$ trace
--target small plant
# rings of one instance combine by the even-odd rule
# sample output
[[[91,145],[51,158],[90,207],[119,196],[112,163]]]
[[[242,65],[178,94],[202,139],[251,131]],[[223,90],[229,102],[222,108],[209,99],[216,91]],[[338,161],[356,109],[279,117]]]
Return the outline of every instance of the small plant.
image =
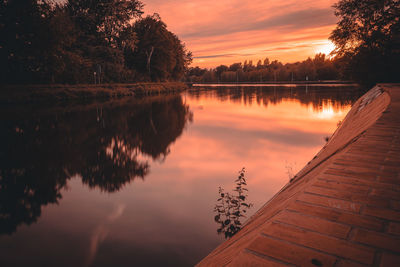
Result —
[[[218,202],[214,208],[214,210],[217,214],[214,218],[215,222],[221,226],[217,229],[218,234],[224,234],[226,238],[230,238],[240,230],[242,226],[240,219],[247,216],[243,214],[254,205],[250,203],[246,203],[247,195],[248,190],[244,187],[247,185],[245,177],[245,168],[242,168],[237,179],[235,181],[236,186],[233,193],[229,193],[225,192],[223,188],[219,186],[219,197],[216,202]]]

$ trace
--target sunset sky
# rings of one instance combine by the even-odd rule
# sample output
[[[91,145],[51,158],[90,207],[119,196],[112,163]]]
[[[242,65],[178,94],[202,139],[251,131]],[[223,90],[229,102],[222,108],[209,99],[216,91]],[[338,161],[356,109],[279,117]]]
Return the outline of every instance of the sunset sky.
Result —
[[[220,64],[230,64],[250,59],[256,64],[258,60],[267,57],[271,60],[276,59],[285,62],[293,62],[301,60],[320,52],[329,53],[334,46],[327,40],[337,21],[332,6],[337,0],[214,0],[144,0],[145,6],[145,14],[159,13],[162,19],[167,25],[169,30],[177,34],[194,56],[192,66],[209,67],[214,67]]]

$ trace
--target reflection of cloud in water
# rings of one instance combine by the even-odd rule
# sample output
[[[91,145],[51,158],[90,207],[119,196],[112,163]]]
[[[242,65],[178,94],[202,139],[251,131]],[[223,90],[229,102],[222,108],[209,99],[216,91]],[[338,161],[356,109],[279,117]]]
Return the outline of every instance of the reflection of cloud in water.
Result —
[[[219,126],[215,126],[204,125],[200,126],[192,126],[193,131],[197,131],[205,135],[219,136],[223,141],[231,144],[232,145],[239,143],[243,140],[247,140],[249,145],[252,141],[256,141],[264,139],[275,143],[279,143],[286,144],[294,146],[316,146],[320,144],[320,135],[317,133],[303,131],[296,129],[282,128],[275,131],[273,130],[238,129],[233,127]]]
[[[107,219],[109,221],[107,222],[112,222],[119,218],[123,213],[125,209],[125,204],[118,204],[118,205],[114,211],[109,215]]]
[[[121,203],[115,207],[115,208],[111,214],[106,218],[106,220],[96,227],[93,232],[90,239],[90,243],[89,252],[87,258],[85,262],[85,266],[90,266],[95,258],[99,245],[105,240],[108,235],[109,231],[109,224],[113,223],[116,220],[122,215],[125,209],[126,205]]]
[[[284,86],[258,87],[257,85],[251,86],[236,86],[231,83],[231,86],[214,88],[210,87],[200,88],[192,88],[188,93],[188,99],[195,98],[201,99],[204,103],[217,97],[222,102],[240,103],[246,106],[254,104],[261,106],[277,105],[283,102],[290,100],[298,102],[302,105],[307,106],[313,113],[321,112],[326,107],[331,107],[335,113],[342,111],[346,112],[362,93],[357,88],[346,86],[313,86],[309,88],[301,85],[296,85],[293,88]]]

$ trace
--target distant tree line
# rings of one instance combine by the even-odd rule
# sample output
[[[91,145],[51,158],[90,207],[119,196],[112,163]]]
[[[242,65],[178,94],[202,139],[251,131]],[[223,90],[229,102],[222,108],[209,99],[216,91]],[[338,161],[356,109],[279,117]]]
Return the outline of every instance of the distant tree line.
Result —
[[[177,80],[181,79],[191,61],[191,55],[177,36],[168,30],[166,25],[157,14],[150,16],[142,17],[143,3],[137,0],[68,0],[64,3],[58,4],[48,0],[0,0],[0,83],[78,83],[113,82],[153,81]]]
[[[258,61],[257,64],[253,64],[252,60],[246,61],[242,64],[241,62],[232,64],[229,66],[223,65],[210,69],[204,69],[197,67],[188,68],[187,76],[188,82],[260,82],[281,81],[330,80],[345,79],[347,78],[341,70],[342,65],[340,61],[327,58],[325,54],[317,54],[313,59],[311,58],[301,62],[283,64],[282,62],[275,60],[271,62],[268,58]]]

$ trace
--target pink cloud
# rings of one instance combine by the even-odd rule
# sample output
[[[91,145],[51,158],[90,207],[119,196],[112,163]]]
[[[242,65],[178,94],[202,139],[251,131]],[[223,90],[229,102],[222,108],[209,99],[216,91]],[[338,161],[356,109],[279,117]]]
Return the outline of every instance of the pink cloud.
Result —
[[[241,0],[205,0],[201,1],[191,0],[146,0],[145,5],[145,13],[150,14],[157,12],[167,24],[169,29],[178,35],[195,57],[193,65],[211,67],[220,64],[229,64],[247,59],[255,60],[267,57],[287,62],[291,62],[303,59],[318,52],[317,46],[325,43],[336,22],[332,7],[336,0],[290,0],[284,1],[272,0],[268,1],[262,0],[245,1]]]

